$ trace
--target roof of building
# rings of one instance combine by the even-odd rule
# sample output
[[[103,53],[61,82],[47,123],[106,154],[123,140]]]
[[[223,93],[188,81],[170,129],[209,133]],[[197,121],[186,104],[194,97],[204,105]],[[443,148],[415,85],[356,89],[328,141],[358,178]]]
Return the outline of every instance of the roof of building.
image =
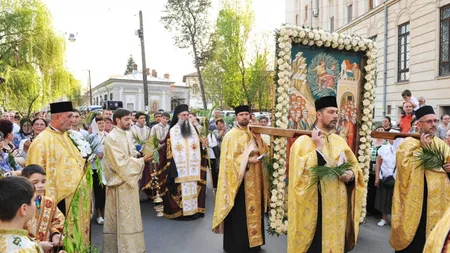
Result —
[[[186,82],[186,78],[189,77],[197,77],[198,75],[198,73],[196,72],[194,72],[183,76],[183,80],[181,81]]]
[[[94,86],[93,89],[101,87],[106,85],[114,81],[123,82],[141,83],[143,79],[143,75],[142,72],[135,72],[137,73],[133,73],[119,76],[112,76],[107,80],[106,80],[98,85]],[[155,77],[150,74],[151,75],[147,75],[147,82],[151,83],[170,84],[174,84],[175,82],[170,80],[163,77]]]

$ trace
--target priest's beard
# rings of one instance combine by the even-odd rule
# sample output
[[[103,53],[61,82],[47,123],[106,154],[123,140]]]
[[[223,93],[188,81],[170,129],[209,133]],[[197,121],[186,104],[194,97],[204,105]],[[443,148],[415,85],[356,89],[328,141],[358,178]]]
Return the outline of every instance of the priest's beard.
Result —
[[[189,122],[189,120],[179,120],[178,124],[179,124],[181,132],[181,135],[185,138],[191,136],[191,126]]]

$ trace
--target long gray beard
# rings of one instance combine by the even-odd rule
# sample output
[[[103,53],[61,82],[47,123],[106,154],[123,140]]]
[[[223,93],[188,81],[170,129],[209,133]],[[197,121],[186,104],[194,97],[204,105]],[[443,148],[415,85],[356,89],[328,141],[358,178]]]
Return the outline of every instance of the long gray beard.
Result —
[[[192,133],[191,132],[191,126],[189,122],[189,120],[180,120],[178,123],[180,127],[181,133],[181,135],[185,138],[190,137]]]

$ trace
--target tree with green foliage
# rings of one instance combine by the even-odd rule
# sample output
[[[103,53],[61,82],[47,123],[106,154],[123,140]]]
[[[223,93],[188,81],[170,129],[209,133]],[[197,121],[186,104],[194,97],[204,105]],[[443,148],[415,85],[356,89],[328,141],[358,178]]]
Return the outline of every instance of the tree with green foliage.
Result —
[[[133,72],[133,65],[136,64],[134,60],[132,55],[130,55],[130,56],[127,63],[126,69],[124,73],[124,75],[125,75],[129,74]]]
[[[33,111],[43,107],[53,100],[72,95],[80,90],[80,84],[64,66],[65,40],[54,32],[51,20],[51,15],[43,2],[39,0],[22,0],[10,1],[0,1],[0,75],[5,81],[1,84],[0,95],[6,102],[8,108],[24,112],[28,115]]]
[[[203,109],[207,110],[207,102],[201,69],[205,64],[210,54],[212,45],[210,39],[210,27],[208,19],[208,11],[211,6],[211,0],[168,0],[165,6],[164,15],[161,20],[167,30],[174,33],[173,34],[175,45],[182,49],[188,48],[192,48],[191,54],[192,53],[199,80],[199,84],[203,102]]]

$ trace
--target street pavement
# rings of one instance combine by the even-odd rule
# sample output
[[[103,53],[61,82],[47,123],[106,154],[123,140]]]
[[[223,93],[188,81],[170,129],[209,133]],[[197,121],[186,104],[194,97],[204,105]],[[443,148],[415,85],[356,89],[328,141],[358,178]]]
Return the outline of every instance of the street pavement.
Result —
[[[209,186],[207,194],[206,212],[205,217],[192,221],[181,221],[171,220],[161,217],[157,217],[151,202],[142,202],[141,207],[147,251],[150,253],[223,253],[223,235],[214,234],[211,230],[213,211],[213,202],[214,200],[211,189]],[[357,244],[352,253],[393,253],[394,251],[389,244],[390,226],[380,227],[376,226],[378,221],[371,217],[368,217],[366,223],[361,225]],[[266,243],[262,248],[261,253],[285,253],[287,250],[286,236],[271,236],[266,233]],[[97,224],[94,220],[92,223],[92,242],[94,246],[101,247],[102,243],[102,226]]]

